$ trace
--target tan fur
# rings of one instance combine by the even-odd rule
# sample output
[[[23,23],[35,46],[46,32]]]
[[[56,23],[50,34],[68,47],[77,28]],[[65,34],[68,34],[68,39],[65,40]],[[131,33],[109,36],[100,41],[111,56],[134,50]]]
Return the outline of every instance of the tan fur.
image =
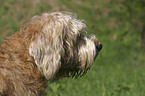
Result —
[[[7,96],[37,96],[43,93],[45,86],[46,81],[39,71],[38,70],[34,62],[34,60],[29,54],[28,50],[29,42],[26,41],[30,41],[32,40],[28,40],[24,37],[22,33],[16,33],[16,34],[11,36],[7,38],[6,39],[0,47],[0,85],[0,93],[2,96],[6,95]]]
[[[31,21],[26,24],[22,26],[20,31],[11,36],[6,38],[0,46],[0,96],[42,96],[46,95],[45,90],[47,86],[47,81],[52,80],[58,78],[62,76],[68,76],[69,73],[74,74],[74,72],[79,72],[87,70],[91,65],[93,61],[96,54],[96,46],[95,42],[98,42],[95,37],[88,38],[84,36],[82,39],[86,38],[84,41],[87,44],[80,47],[80,50],[78,46],[74,46],[77,42],[77,36],[81,36],[82,33],[86,27],[86,26],[82,21],[75,18],[68,13],[58,12],[54,12],[52,13],[45,13],[41,16],[37,16],[33,17]],[[64,67],[69,63],[68,67]],[[74,49],[78,49],[75,52]],[[77,65],[71,65],[75,63]],[[66,64],[61,63],[62,58],[62,62]],[[60,57],[63,56],[63,58]]]

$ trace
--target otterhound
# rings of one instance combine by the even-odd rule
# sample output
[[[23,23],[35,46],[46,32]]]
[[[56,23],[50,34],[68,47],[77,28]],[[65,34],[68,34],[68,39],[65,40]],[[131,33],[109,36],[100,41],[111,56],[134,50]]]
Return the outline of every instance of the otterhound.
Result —
[[[34,16],[30,22],[21,27],[20,31],[11,36],[6,38],[0,46],[0,96],[45,96],[45,90],[47,86],[47,81],[52,81],[57,80],[62,77],[74,77],[81,76],[90,68],[92,63],[101,49],[103,47],[96,38],[95,36],[84,35],[86,32],[86,26],[81,20],[77,20],[75,16],[70,13],[64,12],[54,12],[50,13],[43,13],[42,16]]]

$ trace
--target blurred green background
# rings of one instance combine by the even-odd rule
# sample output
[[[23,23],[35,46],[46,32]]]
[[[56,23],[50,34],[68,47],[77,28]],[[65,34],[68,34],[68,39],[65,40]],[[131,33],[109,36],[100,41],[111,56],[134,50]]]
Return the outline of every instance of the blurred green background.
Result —
[[[95,61],[90,71],[84,76],[76,79],[66,78],[54,83],[50,83],[47,92],[49,96],[145,96],[145,36],[145,0],[0,0],[0,44],[4,38],[13,34],[20,29],[21,26],[30,20],[31,17],[35,15],[40,15],[44,12],[63,11],[67,11],[71,12],[76,13],[78,18],[84,20],[87,25],[88,29],[87,28],[88,34],[95,34],[103,45],[103,48],[100,53],[98,57]]]

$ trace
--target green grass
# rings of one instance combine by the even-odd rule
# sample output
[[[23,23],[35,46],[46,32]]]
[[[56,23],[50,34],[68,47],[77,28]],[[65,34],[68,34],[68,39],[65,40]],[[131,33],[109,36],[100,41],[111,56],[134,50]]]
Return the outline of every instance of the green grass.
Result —
[[[141,44],[141,39],[142,23],[144,19],[139,20],[144,14],[140,15],[143,13],[144,8],[136,4],[138,3],[132,3],[130,0],[126,3],[121,3],[126,0],[120,0],[112,2],[107,0],[68,0],[54,0],[55,3],[51,2],[47,2],[50,0],[43,0],[43,2],[36,4],[32,2],[33,0],[28,1],[24,1],[14,0],[10,0],[6,1],[2,0],[0,3],[0,43],[4,37],[8,36],[19,30],[20,26],[27,21],[29,21],[32,16],[37,14],[39,15],[43,12],[48,12],[60,10],[61,11],[70,11],[76,13],[79,19],[85,19],[84,23],[86,23],[88,28],[88,34],[93,34],[97,36],[102,44],[103,44],[103,48],[97,58],[94,62],[92,67],[85,76],[76,79],[72,78],[65,78],[57,82],[48,84],[49,86],[47,92],[49,96],[145,96],[145,91],[144,93],[145,88],[144,84],[145,80],[145,56],[140,46]],[[14,9],[18,7],[21,11]],[[57,5],[57,9],[55,9]],[[138,12],[139,14],[135,13]],[[140,1],[142,0],[137,0]]]

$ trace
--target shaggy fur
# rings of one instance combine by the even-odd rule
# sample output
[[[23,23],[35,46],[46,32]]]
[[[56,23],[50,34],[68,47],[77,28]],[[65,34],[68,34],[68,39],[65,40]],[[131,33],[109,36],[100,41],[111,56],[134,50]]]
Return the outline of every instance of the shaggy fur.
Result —
[[[101,50],[102,46],[98,41],[95,36],[85,36],[84,33],[86,29],[86,25],[80,20],[77,20],[75,16],[70,13],[62,12],[55,12],[51,13],[43,13],[42,16],[36,16],[32,18],[32,20],[23,26],[22,26],[20,31],[11,36],[6,38],[0,46],[0,96],[44,96],[47,83],[48,80],[52,81],[57,80],[62,77],[75,77],[83,75],[90,68],[93,61],[96,57],[99,51]]]

